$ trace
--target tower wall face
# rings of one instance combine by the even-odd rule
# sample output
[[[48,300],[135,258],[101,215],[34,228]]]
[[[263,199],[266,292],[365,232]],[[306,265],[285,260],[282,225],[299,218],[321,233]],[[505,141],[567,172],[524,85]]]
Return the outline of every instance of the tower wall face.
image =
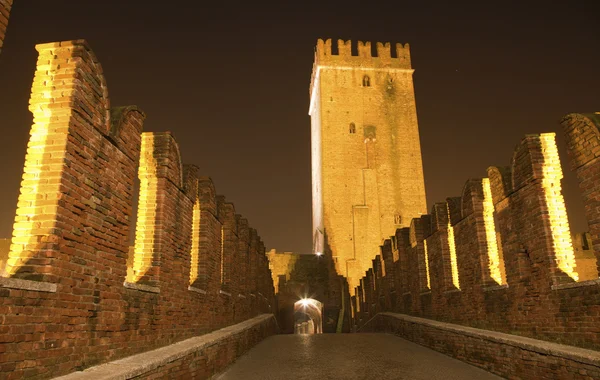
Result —
[[[319,40],[316,53],[311,90],[312,153],[314,249],[324,249],[324,235],[334,258],[338,272],[348,278],[350,289],[356,287],[378,252],[383,240],[394,234],[398,227],[408,227],[412,218],[426,212],[426,204],[422,164],[413,85],[408,46],[397,45],[397,58],[390,57],[390,45],[377,44],[378,56],[372,58],[370,43],[358,45],[358,56],[351,56],[350,42],[338,42],[339,54],[331,55],[331,42]]]

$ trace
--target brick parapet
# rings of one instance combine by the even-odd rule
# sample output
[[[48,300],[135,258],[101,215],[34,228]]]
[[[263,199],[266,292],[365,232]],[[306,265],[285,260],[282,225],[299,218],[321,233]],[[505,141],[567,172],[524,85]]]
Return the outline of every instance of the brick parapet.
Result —
[[[473,328],[395,313],[380,313],[361,328],[361,332],[380,332],[390,333],[474,365],[506,378],[517,379],[541,379],[545,378],[571,380],[578,379],[584,380],[600,378],[600,353],[593,351],[534,339]]]
[[[600,340],[596,326],[600,321],[597,311],[600,306],[600,288],[597,280],[577,282],[576,265],[588,265],[589,260],[577,262],[569,244],[571,237],[563,207],[560,183],[562,176],[552,134],[527,135],[516,147],[511,167],[492,167],[488,168],[489,190],[487,201],[482,178],[467,181],[461,196],[434,205],[431,214],[414,220],[430,219],[432,228],[419,236],[414,222],[411,231],[398,229],[395,236],[382,247],[395,246],[393,273],[386,272],[378,289],[372,290],[367,285],[363,303],[368,305],[382,298],[395,298],[382,304],[395,306],[388,310],[476,327],[516,334],[587,348],[600,349]],[[418,259],[423,240],[427,242],[431,292],[423,291],[424,271]],[[452,285],[453,270],[449,254],[449,229],[453,230],[459,288]],[[354,320],[359,326],[375,315],[369,308]],[[589,183],[585,189],[591,197],[598,193],[598,187]],[[493,205],[493,218],[485,214],[485,201]],[[396,293],[385,293],[385,289],[392,288],[385,282],[394,282]],[[361,283],[368,284],[370,276],[366,276]],[[579,160],[584,155],[575,152]]]
[[[86,41],[79,40],[38,45],[39,57],[31,94],[30,109],[34,116],[9,258],[1,271],[3,278],[0,282],[0,312],[3,321],[0,336],[0,377],[9,376],[45,379],[170,344],[217,329],[268,311],[274,302],[273,288],[262,243],[254,230],[256,271],[261,273],[260,290],[263,300],[252,309],[243,303],[233,315],[235,301],[220,294],[221,229],[225,222],[232,233],[228,235],[224,257],[231,266],[237,265],[239,245],[237,224],[224,216],[233,205],[220,208],[211,178],[199,177],[197,167],[183,164],[177,142],[170,133],[141,133],[145,114],[136,107],[111,108],[101,66]],[[127,266],[129,233],[132,227],[133,191],[138,162],[141,194],[136,227],[136,241],[131,268]],[[192,255],[197,255],[198,279],[191,281]],[[194,208],[199,201],[200,227],[193,230]],[[236,220],[249,229],[243,217]],[[236,290],[247,285],[238,281]]]

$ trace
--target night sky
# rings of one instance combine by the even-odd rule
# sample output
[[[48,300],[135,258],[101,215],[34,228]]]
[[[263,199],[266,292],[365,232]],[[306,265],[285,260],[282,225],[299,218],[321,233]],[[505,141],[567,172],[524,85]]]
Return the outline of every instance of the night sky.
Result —
[[[15,0],[0,61],[0,104],[2,135],[0,142],[0,237],[10,237],[32,116],[27,108],[37,54],[33,46],[37,43],[86,38],[103,65],[112,106],[137,105],[147,113],[145,131],[172,131],[181,147],[183,162],[199,165],[201,174],[212,176],[218,192],[225,195],[259,232],[268,248],[309,254],[311,245],[310,120],[308,114],[310,77],[317,38],[410,43],[428,204],[459,195],[467,178],[483,177],[488,166],[509,164],[514,147],[526,133],[556,132],[566,178],[564,186],[573,231],[587,230],[574,178],[568,167],[559,121],[566,113],[600,111],[598,92],[600,88],[600,1],[481,2],[476,6],[447,1],[334,2],[280,1],[272,5],[254,1],[211,4],[207,1],[61,0],[46,1]]]

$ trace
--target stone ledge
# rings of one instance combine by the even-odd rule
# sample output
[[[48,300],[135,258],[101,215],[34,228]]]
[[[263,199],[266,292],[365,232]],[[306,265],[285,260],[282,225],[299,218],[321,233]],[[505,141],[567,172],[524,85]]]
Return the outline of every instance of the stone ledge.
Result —
[[[256,327],[269,322],[270,318],[274,320],[273,314],[263,314],[237,324],[200,336],[195,337],[157,349],[96,366],[56,378],[54,380],[115,380],[128,379],[139,376],[182,358],[194,354],[225,341]],[[276,320],[272,322],[277,329]]]
[[[552,290],[557,290],[574,288],[592,286],[600,286],[600,278],[598,279],[579,282],[569,283],[556,285],[552,285]]]
[[[495,285],[484,287],[483,288],[484,292],[489,292],[498,290],[507,289],[508,288],[508,284],[505,284],[501,285]]]
[[[191,286],[188,286],[188,290],[191,291],[201,294],[207,294],[207,291],[202,289]]]
[[[452,332],[463,335],[516,347],[522,349],[542,354],[566,358],[578,362],[595,366],[600,367],[600,352],[592,350],[545,341],[493,331],[480,329],[427,319],[394,313],[383,312],[378,314],[364,325],[368,325],[371,321],[379,316],[383,316],[393,318],[411,323],[423,325]]]
[[[124,287],[130,289],[147,292],[154,293],[160,293],[160,288],[141,284],[133,283],[125,281],[123,284]]]
[[[34,281],[14,278],[6,277],[0,277],[0,287],[25,290],[44,292],[55,293],[57,290],[57,285],[52,283]]]

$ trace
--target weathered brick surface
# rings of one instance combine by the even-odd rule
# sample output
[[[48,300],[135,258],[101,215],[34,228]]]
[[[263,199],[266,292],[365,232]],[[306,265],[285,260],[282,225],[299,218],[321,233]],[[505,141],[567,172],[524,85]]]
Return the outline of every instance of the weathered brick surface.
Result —
[[[366,332],[382,332],[391,333],[411,341],[433,349],[509,379],[524,379],[588,380],[600,378],[600,354],[594,351],[547,343],[542,341],[489,332],[484,330],[467,329],[455,325],[435,323],[419,318],[412,318],[402,314],[380,313],[360,330]]]
[[[234,214],[232,203],[218,202],[211,179],[198,176],[196,167],[183,164],[177,143],[170,133],[141,133],[145,114],[136,107],[109,108],[108,92],[100,64],[85,40],[38,45],[39,57],[31,94],[30,109],[34,116],[9,256],[0,271],[0,378],[47,378],[166,345],[247,319],[259,313],[268,313],[274,302],[273,287],[262,242],[246,220]],[[133,189],[139,160],[140,196],[132,267],[127,267],[129,233],[132,223]],[[221,262],[226,263],[225,272],[233,296],[222,295]],[[249,257],[251,278],[241,275],[247,259],[240,252]],[[193,255],[198,275],[190,284]],[[258,301],[250,304],[248,290],[253,290]],[[223,225],[228,228],[223,248],[221,238]],[[198,228],[192,229],[193,220],[200,215]],[[197,201],[201,212],[194,214],[193,209]]]
[[[486,234],[483,183],[481,179],[468,180],[460,198],[448,198],[447,202],[435,204],[431,214],[414,220],[410,228],[398,229],[396,235],[384,243],[381,252],[386,257],[390,248],[394,263],[386,266],[385,275],[374,283],[372,279],[380,264],[376,264],[361,280],[353,306],[356,325],[360,326],[380,311],[392,311],[475,327],[531,337],[585,348],[600,349],[600,279],[576,282],[567,268],[559,266],[566,256],[558,250],[560,243],[571,236],[567,227],[562,235],[556,234],[556,211],[561,206],[548,197],[560,195],[559,178],[546,164],[552,159],[548,141],[553,140],[553,134],[527,135],[515,149],[511,166],[507,168],[491,167],[488,171],[499,256],[499,271],[493,269],[491,252],[493,248]],[[598,120],[585,116],[571,115],[565,122],[565,128],[570,140],[571,157],[578,162],[574,166],[580,179],[593,240],[593,226],[599,214],[597,204],[600,188],[591,170],[597,162],[597,148]],[[459,289],[453,284],[448,235],[451,227],[454,233]],[[425,287],[421,248],[426,242],[431,289]],[[586,259],[574,268],[590,264]]]
[[[9,19],[11,8],[12,8],[13,0],[0,0],[0,53],[2,48],[5,37]]]

